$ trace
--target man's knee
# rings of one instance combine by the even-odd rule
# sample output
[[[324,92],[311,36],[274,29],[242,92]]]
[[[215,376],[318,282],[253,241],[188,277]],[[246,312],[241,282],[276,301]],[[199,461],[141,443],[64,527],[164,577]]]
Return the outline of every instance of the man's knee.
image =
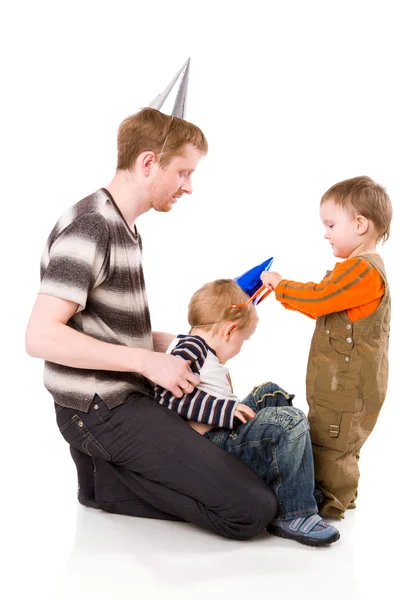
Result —
[[[268,524],[277,516],[279,509],[278,503],[275,494],[270,488],[265,485],[262,494],[261,502],[256,502],[257,506],[253,505],[253,514],[256,515],[255,527],[256,533],[253,534],[256,535],[263,532]]]
[[[277,516],[279,507],[275,495],[271,489],[264,484],[260,484],[260,486],[254,489],[250,489],[246,503],[246,507],[241,506],[237,508],[237,517],[232,520],[232,525],[229,525],[229,532],[226,536],[233,539],[242,540],[250,539],[261,534],[266,530],[266,526]]]

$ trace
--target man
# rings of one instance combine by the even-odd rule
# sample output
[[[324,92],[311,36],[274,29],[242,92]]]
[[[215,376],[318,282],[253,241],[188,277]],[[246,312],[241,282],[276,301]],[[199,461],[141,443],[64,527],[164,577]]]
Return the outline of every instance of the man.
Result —
[[[190,392],[200,382],[185,360],[164,353],[173,335],[152,332],[141,262],[141,240],[135,224],[138,217],[151,209],[167,213],[183,195],[192,193],[191,176],[207,149],[207,141],[199,128],[179,118],[169,116],[148,107],[122,122],[118,134],[118,163],[116,173],[110,184],[75,205],[61,217],[51,233],[42,258],[41,285],[27,329],[26,342],[28,354],[45,360],[44,384],[54,397],[59,428],[68,443],[77,466],[81,503],[123,514],[188,521],[224,536],[236,539],[247,539],[262,532],[277,512],[277,503],[271,491],[251,469],[195,432],[178,415],[154,403],[153,383],[164,387],[178,397]]]

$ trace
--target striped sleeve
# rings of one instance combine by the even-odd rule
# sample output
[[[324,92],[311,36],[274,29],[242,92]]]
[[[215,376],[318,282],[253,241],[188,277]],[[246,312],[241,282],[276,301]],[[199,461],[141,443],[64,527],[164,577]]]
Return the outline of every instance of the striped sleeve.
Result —
[[[155,392],[156,400],[162,405],[176,412],[185,419],[225,428],[233,429],[234,413],[239,402],[234,400],[223,398],[218,398],[204,391],[195,388],[191,394],[184,394],[182,398],[176,398],[171,392],[156,385]],[[180,342],[176,346],[171,352],[171,354],[190,361],[193,373],[199,375],[207,356],[207,347],[201,339],[194,337],[187,336]]]
[[[310,282],[304,283],[286,280],[281,280],[275,290],[276,298],[286,308],[299,311],[313,318],[332,313],[352,309],[377,300],[384,294],[384,284],[379,272],[366,260],[360,257],[356,257],[337,264],[334,270],[319,283]]]
[[[109,238],[108,224],[102,215],[94,213],[86,213],[75,220],[62,230],[51,237],[48,248],[41,266],[41,285],[38,293],[54,296],[77,303],[80,311],[85,308],[88,294],[100,281],[100,277],[107,257]]]

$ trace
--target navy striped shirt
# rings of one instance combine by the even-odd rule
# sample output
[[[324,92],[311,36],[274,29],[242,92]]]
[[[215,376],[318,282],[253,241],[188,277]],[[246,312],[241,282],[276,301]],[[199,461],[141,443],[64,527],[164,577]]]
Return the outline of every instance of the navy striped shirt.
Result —
[[[233,429],[234,413],[239,402],[238,398],[232,392],[228,370],[226,366],[220,363],[214,351],[200,336],[181,335],[173,341],[171,354],[190,361],[193,373],[200,376],[200,384],[190,394],[186,394],[181,398],[177,398],[166,389],[156,386],[155,391],[156,400],[162,405],[176,412],[186,420],[192,420],[214,426]]]

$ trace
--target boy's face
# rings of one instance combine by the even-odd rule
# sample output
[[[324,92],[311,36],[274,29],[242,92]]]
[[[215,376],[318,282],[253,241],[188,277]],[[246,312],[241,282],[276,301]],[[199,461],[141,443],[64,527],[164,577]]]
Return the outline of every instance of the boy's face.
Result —
[[[330,242],[334,256],[343,259],[348,258],[360,244],[360,233],[357,218],[352,216],[347,210],[337,204],[332,200],[327,200],[320,206],[320,217],[322,222],[325,227],[325,233],[324,237]]]
[[[150,184],[149,192],[151,205],[156,211],[163,212],[169,212],[172,207],[183,194],[192,194],[192,189],[191,176],[202,156],[200,152],[191,144],[186,144],[183,148],[182,156],[175,156],[165,168],[158,167],[154,172],[154,176]]]

